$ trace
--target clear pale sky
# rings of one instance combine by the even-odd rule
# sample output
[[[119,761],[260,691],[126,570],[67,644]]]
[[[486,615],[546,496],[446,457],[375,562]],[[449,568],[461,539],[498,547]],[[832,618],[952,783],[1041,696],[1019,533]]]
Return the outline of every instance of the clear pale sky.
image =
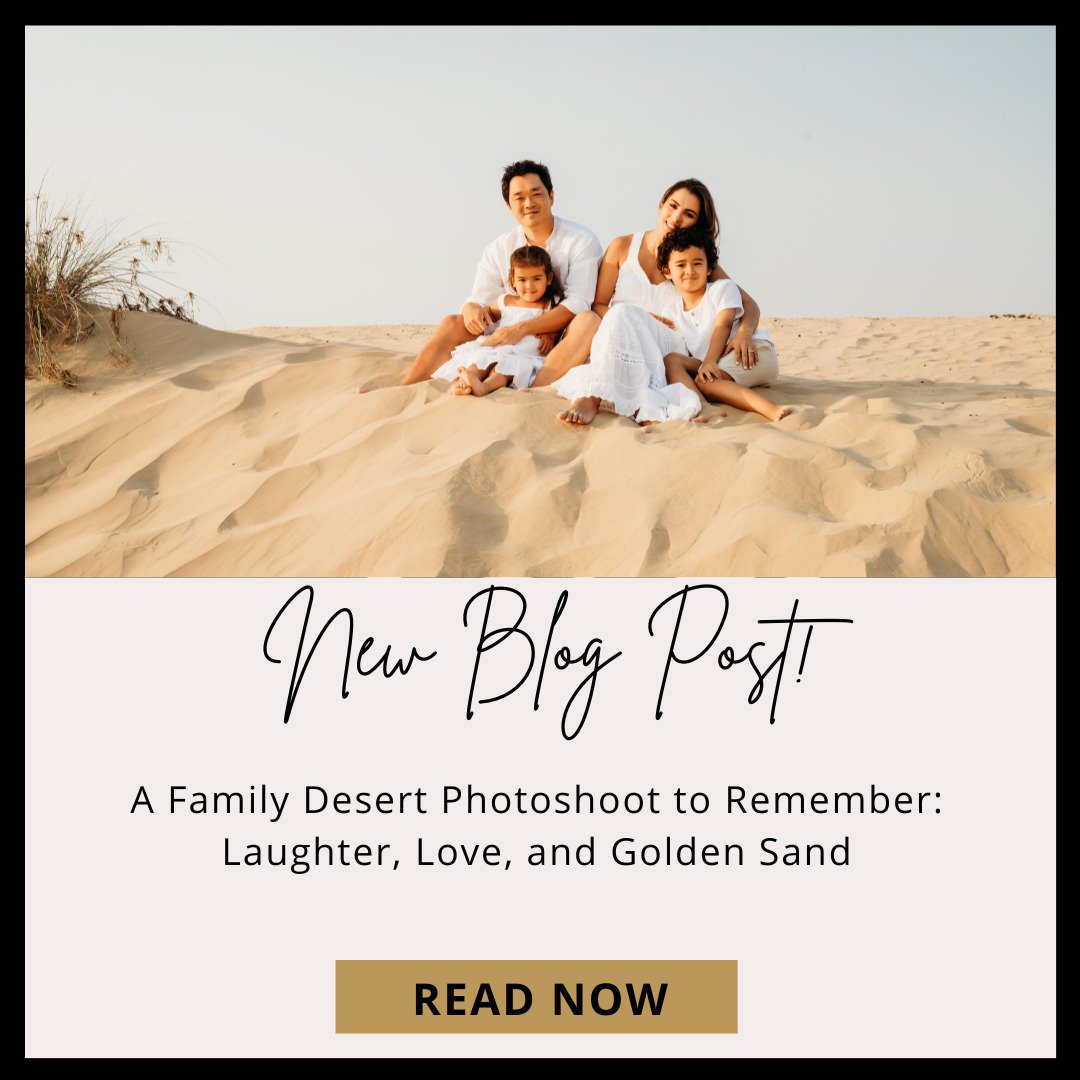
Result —
[[[935,315],[1055,312],[1055,31],[1053,27],[806,28],[688,27],[419,28],[26,28],[26,193],[45,182],[54,202],[78,197],[90,216],[182,241],[172,272],[177,286],[202,295],[198,319],[216,327],[431,322],[462,304],[483,244],[514,224],[498,190],[503,165],[526,156],[547,163],[554,177],[556,214],[590,226],[601,240],[651,226],[664,187],[687,174],[704,179],[715,195],[721,221],[720,262],[770,316]]]

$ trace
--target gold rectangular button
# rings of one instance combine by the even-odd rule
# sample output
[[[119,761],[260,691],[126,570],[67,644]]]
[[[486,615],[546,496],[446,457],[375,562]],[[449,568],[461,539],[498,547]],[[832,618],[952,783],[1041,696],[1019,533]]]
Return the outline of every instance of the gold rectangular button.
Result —
[[[736,1033],[737,1029],[737,961],[690,960],[461,960],[384,960],[380,961],[340,960],[336,962],[336,1033]]]

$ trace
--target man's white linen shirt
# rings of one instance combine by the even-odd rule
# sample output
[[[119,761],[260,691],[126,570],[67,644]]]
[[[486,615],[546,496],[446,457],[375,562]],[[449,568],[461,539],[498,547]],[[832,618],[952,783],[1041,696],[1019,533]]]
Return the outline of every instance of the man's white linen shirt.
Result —
[[[598,268],[602,253],[600,242],[593,232],[584,226],[555,216],[553,229],[545,246],[563,285],[564,297],[560,304],[575,315],[590,310],[595,296]],[[519,225],[486,245],[480,259],[470,295],[465,302],[486,306],[493,305],[499,296],[513,291],[508,284],[511,252],[528,243],[523,227]]]

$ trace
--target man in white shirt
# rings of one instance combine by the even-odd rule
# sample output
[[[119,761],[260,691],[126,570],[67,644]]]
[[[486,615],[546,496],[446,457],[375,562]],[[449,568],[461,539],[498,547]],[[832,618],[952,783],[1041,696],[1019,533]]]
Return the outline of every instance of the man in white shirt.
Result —
[[[489,243],[480,258],[471,293],[457,315],[443,317],[435,333],[421,349],[402,385],[425,381],[443,364],[457,345],[475,339],[493,324],[488,308],[508,289],[509,257],[514,250],[528,243],[546,248],[563,285],[565,297],[557,307],[514,325],[495,330],[487,339],[492,346],[516,344],[527,335],[541,335],[541,353],[545,355],[558,335],[581,313],[591,313],[602,246],[590,229],[552,215],[553,189],[549,171],[544,164],[525,159],[507,166],[502,177],[502,194],[518,226]]]

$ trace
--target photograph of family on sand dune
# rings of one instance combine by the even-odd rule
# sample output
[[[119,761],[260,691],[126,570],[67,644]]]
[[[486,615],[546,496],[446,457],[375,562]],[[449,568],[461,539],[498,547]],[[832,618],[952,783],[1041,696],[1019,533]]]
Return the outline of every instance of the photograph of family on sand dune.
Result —
[[[101,298],[83,297],[93,333],[53,344],[54,361],[73,387],[28,366],[26,385],[26,573],[30,576],[1045,576],[1055,574],[1055,316],[1043,313],[771,315],[777,301],[730,258],[727,230],[740,228],[724,193],[752,191],[707,151],[657,152],[645,178],[612,163],[587,176],[570,135],[561,145],[519,129],[461,161],[444,154],[411,171],[368,155],[363,166],[393,199],[372,208],[372,242],[349,263],[357,297],[388,286],[399,302],[414,298],[427,321],[213,329],[162,309],[122,310],[122,363]],[[837,277],[833,292],[853,291],[859,277],[909,286],[914,273],[893,268],[873,246],[903,248],[873,190],[860,185],[846,196],[882,225],[878,238],[834,230],[836,252],[797,253],[808,297]],[[450,208],[442,189],[465,181],[482,209],[482,223]],[[796,203],[800,182],[773,172],[758,179]],[[945,282],[928,263],[924,296]],[[800,286],[777,269],[775,290]],[[768,256],[779,264],[789,253],[773,241]],[[804,211],[788,228],[817,228]],[[420,35],[393,38],[419,49]],[[453,232],[454,246],[431,242]]]
[[[453,380],[452,393],[479,396],[508,385],[518,388],[549,385],[572,404],[557,415],[568,424],[589,425],[602,408],[645,424],[696,418],[706,403],[730,404],[777,421],[792,411],[749,389],[777,377],[776,353],[768,333],[757,329],[759,308],[719,267],[716,244],[719,228],[713,197],[703,182],[691,177],[671,184],[660,199],[657,225],[650,230],[614,239],[601,259],[600,243],[589,229],[553,215],[554,188],[546,165],[527,159],[505,166],[501,180],[502,195],[518,226],[485,247],[471,293],[458,315],[445,318],[411,367],[406,384],[430,377]],[[743,319],[744,304],[753,305],[752,314]]]

